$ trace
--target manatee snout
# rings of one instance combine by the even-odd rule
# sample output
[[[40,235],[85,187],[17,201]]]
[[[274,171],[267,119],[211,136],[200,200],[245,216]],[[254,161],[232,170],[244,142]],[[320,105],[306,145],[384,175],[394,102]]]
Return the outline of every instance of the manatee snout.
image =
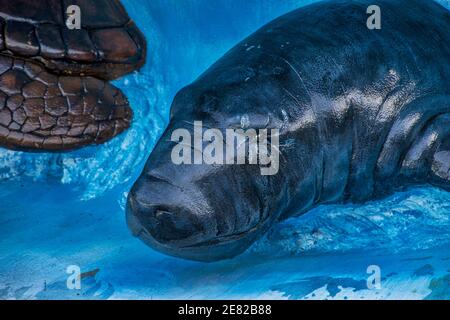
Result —
[[[128,205],[129,221],[133,233],[147,232],[155,241],[163,245],[167,245],[174,243],[181,245],[184,243],[190,243],[190,239],[201,233],[204,233],[199,217],[192,213],[192,209],[185,203],[176,203],[174,198],[178,192],[177,188],[167,182],[158,180],[157,178],[151,177],[145,180],[145,185],[135,187],[131,192]],[[171,198],[170,204],[167,198]]]
[[[233,185],[231,178],[243,173],[233,172],[232,166],[184,165],[174,165],[167,157],[170,145],[163,136],[150,157],[143,174],[134,185],[128,196],[126,213],[128,226],[133,234],[151,247],[166,254],[187,259],[202,261],[215,261],[234,257],[247,249],[263,231],[266,220],[259,212],[263,210],[255,188],[250,185]]]
[[[136,185],[129,194],[127,206],[127,223],[133,235],[139,238],[149,246],[163,253],[182,258],[201,261],[213,261],[231,258],[243,252],[258,237],[260,229],[256,228],[252,229],[249,227],[239,233],[231,233],[220,236],[221,223],[226,224],[231,222],[224,222],[221,216],[227,209],[213,214],[207,209],[203,212],[198,211],[198,207],[194,202],[190,205],[186,203],[176,203],[177,195],[181,192],[168,183],[147,180],[145,185]]]

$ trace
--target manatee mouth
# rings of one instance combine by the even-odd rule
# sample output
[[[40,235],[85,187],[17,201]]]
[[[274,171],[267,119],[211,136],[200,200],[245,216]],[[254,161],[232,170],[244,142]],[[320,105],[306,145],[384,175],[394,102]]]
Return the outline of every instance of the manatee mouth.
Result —
[[[80,30],[69,30],[60,16],[64,10],[56,10],[59,1],[46,8],[47,2],[41,4],[26,0],[0,1],[0,146],[11,149],[36,152],[43,151],[68,151],[92,144],[100,144],[123,132],[130,126],[133,115],[127,99],[121,91],[108,82],[141,67],[145,63],[146,51],[145,38],[128,16],[119,2],[101,0],[97,2],[83,1],[78,2],[84,15],[83,25]]]

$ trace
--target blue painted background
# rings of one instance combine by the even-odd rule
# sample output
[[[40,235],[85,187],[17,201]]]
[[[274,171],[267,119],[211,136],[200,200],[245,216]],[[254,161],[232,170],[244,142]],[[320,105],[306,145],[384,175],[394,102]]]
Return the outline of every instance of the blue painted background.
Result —
[[[148,155],[167,123],[170,103],[177,90],[190,82],[237,42],[265,23],[286,12],[314,1],[288,0],[125,0],[125,7],[147,37],[149,51],[147,64],[142,70],[114,82],[127,94],[135,112],[133,127],[125,134],[105,145],[64,154],[28,154],[0,149],[0,299],[42,299],[65,298],[75,299],[168,298],[260,298],[293,299],[338,298],[450,298],[450,195],[437,189],[420,188],[363,205],[323,206],[297,219],[291,219],[277,226],[243,255],[232,260],[210,264],[190,262],[164,256],[153,251],[131,236],[125,224],[124,207],[127,192],[139,174]],[[67,290],[65,269],[70,265],[78,265],[83,272],[99,269],[98,274],[82,279],[82,290]],[[366,284],[368,265],[380,265],[382,272],[382,289],[368,290]],[[449,0],[440,0],[445,5],[450,6]]]

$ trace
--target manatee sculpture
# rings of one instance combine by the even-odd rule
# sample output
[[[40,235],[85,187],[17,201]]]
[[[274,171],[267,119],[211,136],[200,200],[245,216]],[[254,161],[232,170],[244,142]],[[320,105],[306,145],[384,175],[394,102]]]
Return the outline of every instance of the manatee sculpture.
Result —
[[[155,147],[143,171],[128,196],[127,221],[132,232],[150,246],[169,255],[203,261],[213,261],[232,257],[241,253],[278,221],[304,213],[319,204],[357,202],[383,196],[411,185],[430,184],[450,191],[450,12],[435,2],[427,0],[338,0],[318,3],[301,8],[271,22],[241,42],[214,64],[194,82],[180,91],[173,101],[169,126]],[[203,128],[217,128],[222,132],[229,128],[279,129],[279,172],[273,175],[262,175],[257,165],[174,164],[171,155],[176,142],[171,139],[174,131],[180,128],[190,129],[196,121],[202,121]],[[370,30],[367,26],[367,7],[377,4],[381,10],[381,30]]]
[[[69,0],[42,0],[38,1],[26,0],[0,0],[0,146],[12,149],[31,151],[63,151],[78,148],[85,145],[102,143],[129,128],[132,117],[132,113],[127,100],[121,91],[107,82],[141,67],[145,61],[146,49],[145,39],[118,0]],[[80,9],[81,29],[72,29],[66,26],[67,17],[66,10],[70,5],[77,5]]]

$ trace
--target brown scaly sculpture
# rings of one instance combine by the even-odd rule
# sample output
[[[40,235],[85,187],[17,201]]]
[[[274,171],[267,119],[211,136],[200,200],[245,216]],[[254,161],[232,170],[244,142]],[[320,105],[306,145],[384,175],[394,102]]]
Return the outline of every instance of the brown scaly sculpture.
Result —
[[[133,115],[127,100],[120,90],[107,82],[141,67],[145,63],[146,49],[145,39],[118,0],[39,0],[0,0],[0,146],[12,149],[30,151],[66,151],[82,147],[86,145],[102,143],[119,134],[129,127]],[[78,5],[81,13],[81,29],[70,30],[66,25],[66,8],[71,5]]]

